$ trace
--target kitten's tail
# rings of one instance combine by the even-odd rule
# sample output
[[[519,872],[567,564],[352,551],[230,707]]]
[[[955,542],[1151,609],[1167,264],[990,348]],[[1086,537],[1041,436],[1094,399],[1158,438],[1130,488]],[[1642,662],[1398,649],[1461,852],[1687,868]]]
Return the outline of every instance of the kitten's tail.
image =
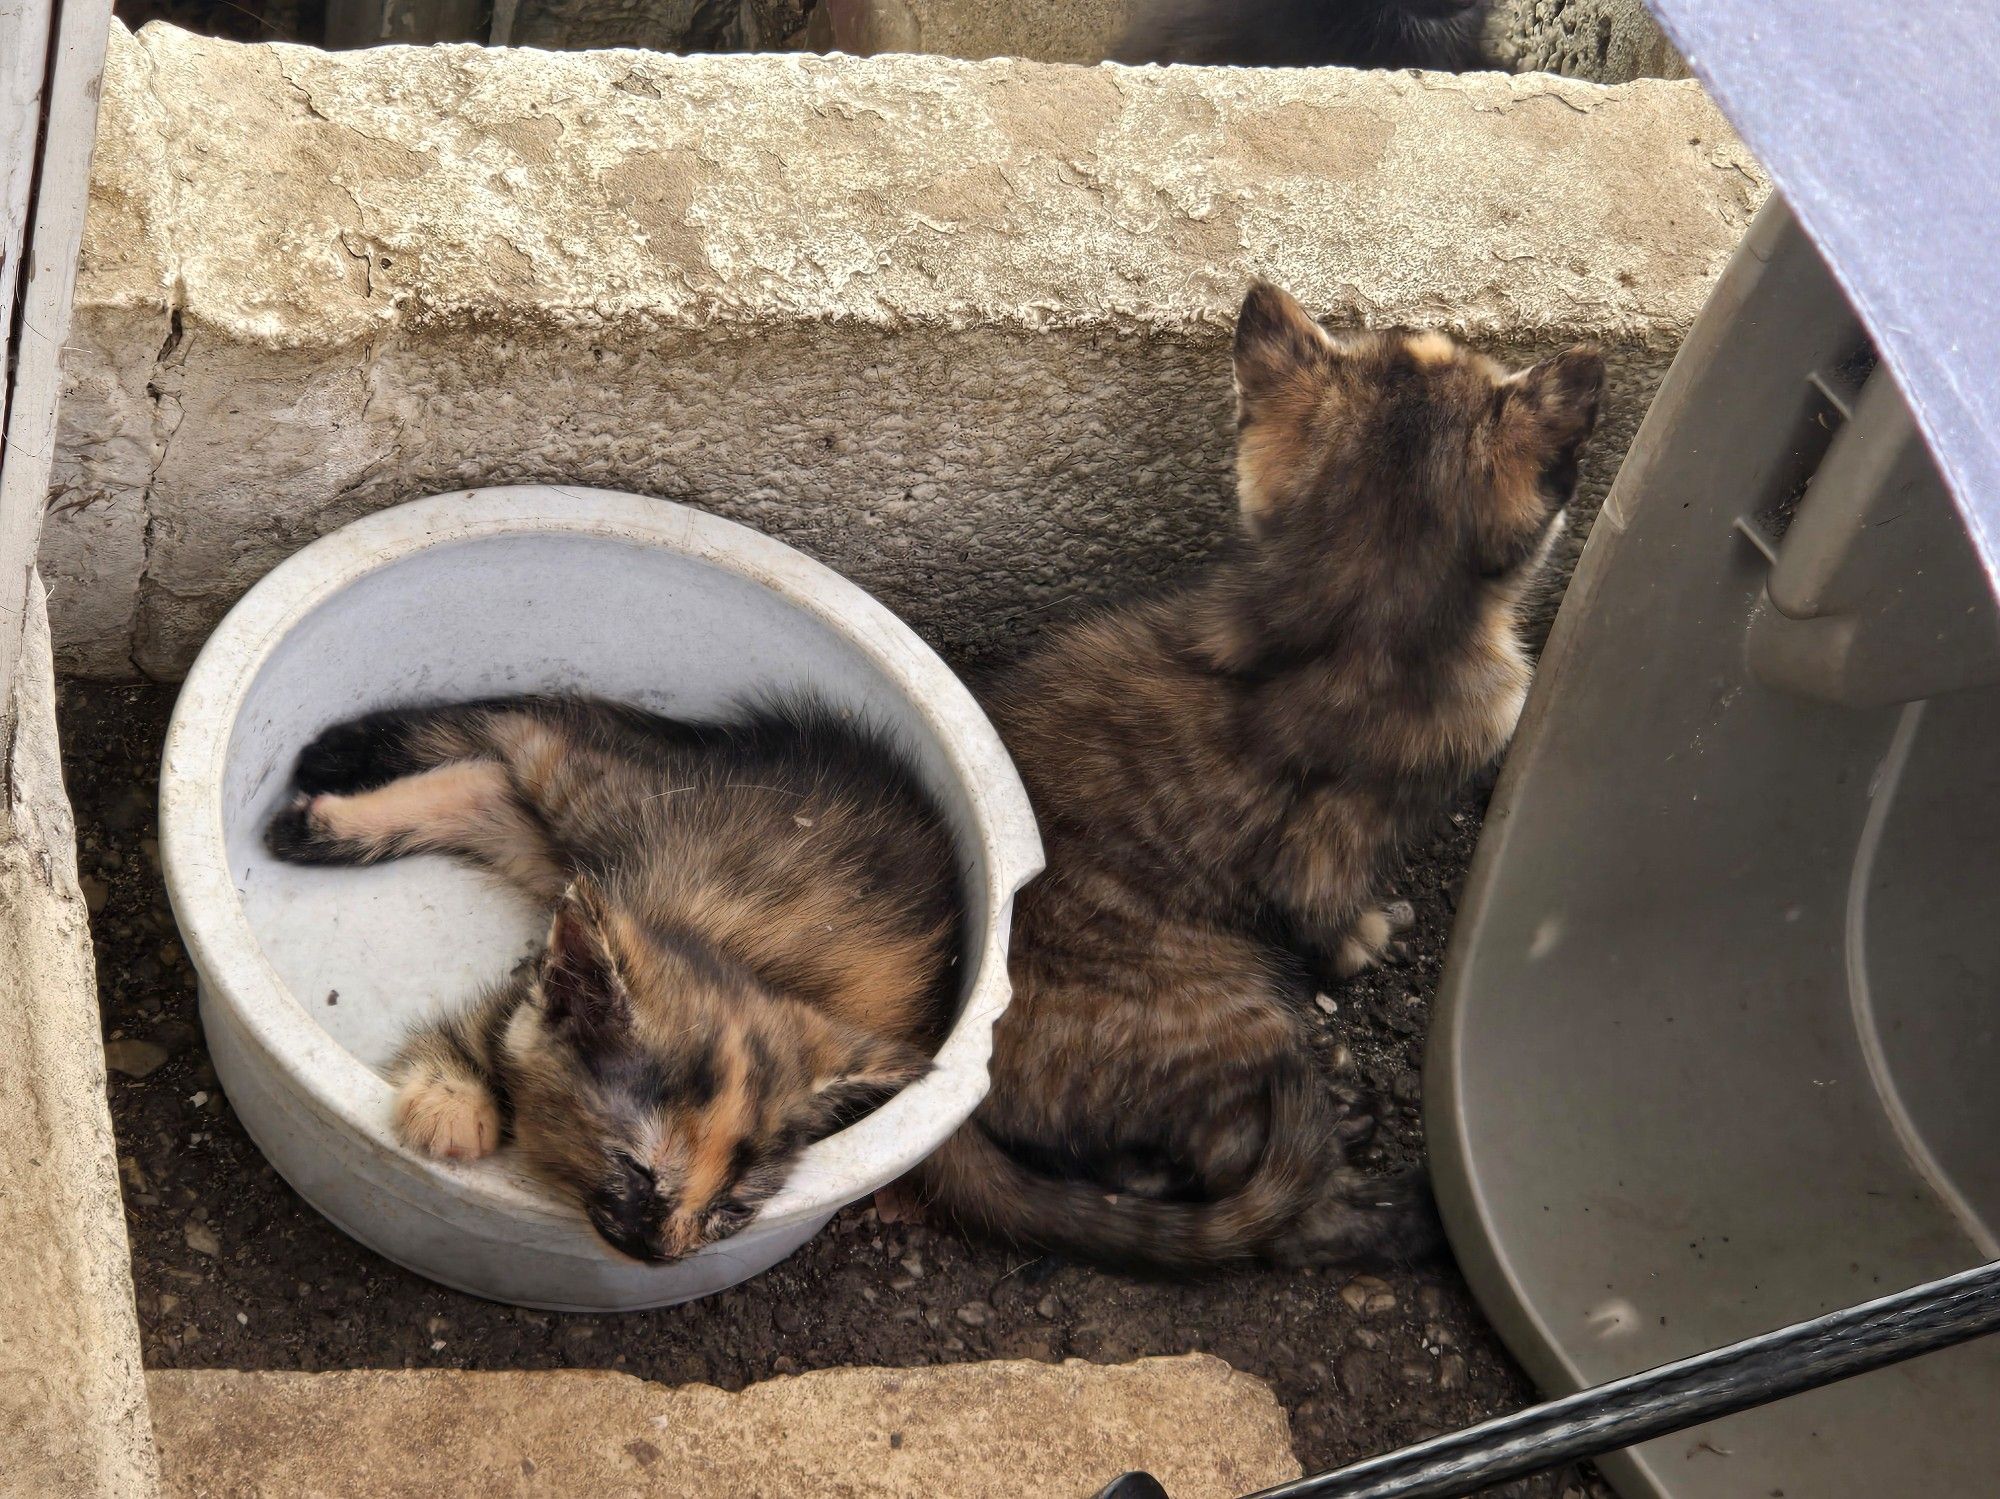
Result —
[[[1272,1078],[1269,1140],[1257,1170],[1237,1191],[1212,1201],[1166,1201],[1043,1175],[1020,1162],[972,1118],[919,1171],[925,1196],[970,1230],[1091,1261],[1184,1274],[1260,1259],[1291,1265],[1415,1260],[1433,1255],[1442,1245],[1442,1235],[1423,1171],[1376,1179],[1344,1167],[1322,1081],[1301,1065]]]

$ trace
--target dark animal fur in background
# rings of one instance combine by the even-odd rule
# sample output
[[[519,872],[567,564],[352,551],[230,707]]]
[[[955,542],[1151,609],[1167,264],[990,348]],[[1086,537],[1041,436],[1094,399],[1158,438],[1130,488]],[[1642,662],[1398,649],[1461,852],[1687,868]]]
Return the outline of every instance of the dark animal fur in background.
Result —
[[[1468,71],[1490,66],[1482,47],[1486,0],[1147,0],[1112,56],[1118,62],[1261,66],[1339,65],[1364,68],[1418,68],[1442,71]]]

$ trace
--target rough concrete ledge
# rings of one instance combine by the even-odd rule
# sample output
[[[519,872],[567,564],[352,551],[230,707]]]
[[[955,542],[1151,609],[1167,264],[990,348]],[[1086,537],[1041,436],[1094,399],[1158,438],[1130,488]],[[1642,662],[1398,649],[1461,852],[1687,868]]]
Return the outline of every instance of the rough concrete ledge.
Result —
[[[0,1494],[36,1499],[140,1499],[155,1492],[156,1481],[126,1233],[108,1109],[93,965],[84,903],[78,890],[73,822],[61,779],[50,641],[41,587],[32,585],[25,646],[17,677],[13,743],[0,756],[0,1008],[0,1345]]]
[[[962,660],[1022,635],[1063,599],[1153,577],[1207,550],[1230,511],[1228,327],[1247,278],[1269,275],[1335,322],[1443,324],[1515,357],[1589,337],[1608,346],[1615,391],[1586,485],[1600,493],[1670,357],[1765,190],[1762,174],[1693,84],[1586,85],[1555,78],[1052,66],[917,58],[706,57],[394,48],[348,54],[209,41],[159,26],[113,37],[45,559],[63,667],[84,675],[179,674],[224,609],[277,560],[347,518],[403,499],[469,484],[544,479],[622,487],[702,504],[777,533],[849,574]]]
[[[840,1369],[775,1380],[732,1394],[701,1386],[670,1389],[616,1374],[367,1371],[321,1374],[156,1371],[149,1376],[168,1494],[184,1499],[296,1498],[446,1499],[535,1494],[660,1499],[1010,1499],[1090,1495],[1126,1469],[1147,1468],[1179,1499],[1225,1499],[1299,1477],[1284,1415],[1269,1387],[1209,1356],[1194,1355],[1111,1366],[1001,1362],[906,1370]]]

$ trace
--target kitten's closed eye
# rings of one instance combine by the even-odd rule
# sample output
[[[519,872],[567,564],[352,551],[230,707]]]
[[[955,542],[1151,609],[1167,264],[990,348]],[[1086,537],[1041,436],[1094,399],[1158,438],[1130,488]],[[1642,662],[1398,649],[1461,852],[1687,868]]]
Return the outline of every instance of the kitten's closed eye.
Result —
[[[712,1209],[704,1220],[704,1233],[711,1240],[721,1239],[737,1233],[756,1216],[757,1206],[731,1202]]]

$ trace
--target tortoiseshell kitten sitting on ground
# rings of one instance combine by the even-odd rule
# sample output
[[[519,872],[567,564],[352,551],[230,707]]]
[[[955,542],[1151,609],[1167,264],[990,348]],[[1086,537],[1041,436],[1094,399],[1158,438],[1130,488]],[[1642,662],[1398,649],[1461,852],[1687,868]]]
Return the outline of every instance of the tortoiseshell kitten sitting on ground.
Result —
[[[1508,741],[1531,671],[1517,632],[1517,607],[1557,535],[1604,384],[1600,356],[1580,347],[1513,374],[1437,332],[1329,336],[1286,294],[1260,283],[1245,300],[1235,335],[1241,534],[1227,553],[1188,583],[1060,629],[997,682],[986,702],[1026,782],[1044,836],[1048,872],[1018,898],[1011,945],[1012,1004],[996,1029],[991,1094],[922,1172],[927,1195],[969,1227],[1084,1258],[1179,1271],[1258,1259],[1292,1264],[1414,1255],[1435,1244],[1436,1226],[1420,1179],[1370,1180],[1343,1163],[1344,1122],[1309,1052],[1295,1012],[1322,975],[1351,975],[1384,955],[1399,918],[1379,903],[1384,866]]]
[[[725,723],[687,724],[588,699],[526,698],[378,713],[326,731],[299,756],[295,797],[267,829],[269,848],[295,863],[365,864],[424,851],[454,855],[491,869],[555,911],[545,952],[528,972],[412,1035],[392,1068],[399,1136],[431,1157],[480,1158],[509,1140],[529,1169],[579,1205],[608,1244],[644,1262],[673,1260],[740,1229],[787,1177],[802,1147],[849,1124],[925,1072],[952,1010],[961,919],[953,847],[939,814],[890,743],[805,699],[745,712]]]

